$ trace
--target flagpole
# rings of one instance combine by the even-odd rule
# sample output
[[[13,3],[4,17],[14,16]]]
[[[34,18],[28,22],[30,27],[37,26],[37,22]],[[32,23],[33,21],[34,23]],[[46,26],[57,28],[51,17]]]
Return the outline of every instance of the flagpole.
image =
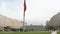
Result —
[[[25,29],[25,12],[23,12],[23,33]]]
[[[24,7],[23,18],[23,33],[25,29],[25,17],[26,5],[26,0],[24,0]]]

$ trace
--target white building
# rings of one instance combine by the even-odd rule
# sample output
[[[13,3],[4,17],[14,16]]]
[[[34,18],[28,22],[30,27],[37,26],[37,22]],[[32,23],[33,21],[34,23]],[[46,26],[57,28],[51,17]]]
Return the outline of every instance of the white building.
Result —
[[[0,15],[0,27],[4,27],[8,26],[12,28],[19,28],[23,27],[23,23],[17,20],[8,18],[9,17],[3,16]]]

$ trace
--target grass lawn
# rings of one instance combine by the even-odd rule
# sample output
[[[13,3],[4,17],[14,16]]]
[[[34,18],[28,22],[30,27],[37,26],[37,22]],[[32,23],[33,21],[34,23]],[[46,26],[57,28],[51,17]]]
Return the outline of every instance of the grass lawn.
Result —
[[[52,32],[0,32],[0,34],[50,34]],[[60,32],[57,33],[60,34]]]

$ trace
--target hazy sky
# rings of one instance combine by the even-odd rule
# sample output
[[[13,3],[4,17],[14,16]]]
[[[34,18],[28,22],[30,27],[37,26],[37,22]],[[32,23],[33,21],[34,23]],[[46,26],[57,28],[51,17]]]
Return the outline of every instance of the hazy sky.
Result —
[[[47,20],[50,20],[52,16],[58,13],[59,11],[60,13],[60,0],[26,0],[27,7],[26,14],[26,18],[25,19],[28,25],[30,24],[37,25],[45,25]],[[23,4],[24,0],[0,0],[0,14],[1,14],[10,18],[16,19],[22,21],[23,21],[23,12],[24,8],[23,10]]]

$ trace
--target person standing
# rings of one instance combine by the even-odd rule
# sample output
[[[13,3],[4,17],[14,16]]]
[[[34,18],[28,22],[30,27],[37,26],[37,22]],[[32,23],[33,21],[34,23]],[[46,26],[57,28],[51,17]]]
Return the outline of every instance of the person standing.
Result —
[[[51,34],[57,34],[57,32],[54,28],[53,31],[52,30]]]

